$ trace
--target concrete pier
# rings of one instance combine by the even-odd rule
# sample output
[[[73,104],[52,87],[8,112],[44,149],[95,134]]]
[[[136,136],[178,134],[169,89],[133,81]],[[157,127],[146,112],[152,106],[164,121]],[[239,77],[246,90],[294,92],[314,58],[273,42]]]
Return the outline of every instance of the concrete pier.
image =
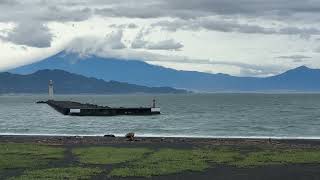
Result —
[[[53,108],[57,111],[64,115],[79,116],[106,116],[127,115],[155,115],[160,114],[160,108],[154,107],[146,107],[128,108],[120,107],[116,108],[105,106],[100,106],[92,104],[83,104],[78,102],[66,101],[61,101],[50,100],[46,101],[40,101],[36,103],[42,103],[47,104]]]

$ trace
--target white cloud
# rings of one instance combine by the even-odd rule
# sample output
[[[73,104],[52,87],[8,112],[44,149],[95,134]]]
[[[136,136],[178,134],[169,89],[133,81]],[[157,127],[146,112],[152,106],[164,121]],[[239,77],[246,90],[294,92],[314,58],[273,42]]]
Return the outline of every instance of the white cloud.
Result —
[[[105,51],[106,50],[118,50],[126,48],[126,45],[122,42],[122,38],[123,34],[122,30],[117,30],[119,31],[112,32],[108,34],[103,38],[102,38],[98,36],[90,36],[77,38],[72,41],[71,42],[68,46],[67,49],[69,51],[75,51],[84,54],[93,54]]]

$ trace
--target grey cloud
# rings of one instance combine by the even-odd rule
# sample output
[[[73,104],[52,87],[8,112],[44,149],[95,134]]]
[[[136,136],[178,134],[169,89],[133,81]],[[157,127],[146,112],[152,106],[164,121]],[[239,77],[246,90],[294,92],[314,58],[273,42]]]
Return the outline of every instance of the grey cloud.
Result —
[[[319,53],[320,53],[320,47],[319,47],[313,50],[315,51],[312,52]]]
[[[222,20],[218,20],[212,21],[200,18],[210,16],[219,15],[229,17],[234,17],[251,18],[262,17],[267,19],[272,18],[282,21],[293,21],[300,17],[305,21],[317,22],[313,18],[320,18],[320,2],[317,0],[308,0],[304,1],[296,0],[270,0],[266,1],[256,0],[196,0],[141,0],[138,2],[134,2],[123,0],[61,0],[52,1],[46,0],[23,0],[19,1],[13,0],[0,0],[0,11],[5,13],[0,13],[0,21],[7,22],[20,22],[27,23],[31,20],[45,23],[53,21],[63,22],[72,21],[83,21],[95,15],[107,17],[149,18],[168,17],[177,17],[183,20],[171,22],[161,24],[169,30],[175,30],[181,28],[198,30],[200,27],[205,29],[226,32],[254,33],[269,34],[296,34],[301,36],[307,38],[311,35],[320,34],[319,29],[315,28],[291,27],[286,27],[277,29],[248,24]],[[136,28],[135,24],[129,24],[126,28]]]
[[[207,16],[211,14],[209,13],[199,12],[195,12],[191,10],[181,10],[175,9],[177,10],[171,9],[171,10],[166,8],[166,7],[161,8],[161,6],[145,7],[138,6],[136,7],[131,7],[111,8],[99,8],[101,9],[96,8],[94,12],[98,15],[112,17],[118,17],[137,18],[141,18],[145,19],[149,18],[170,17],[178,17],[184,19],[188,19],[193,18],[199,16]]]
[[[128,24],[127,28],[132,29],[138,28],[138,25],[134,24],[135,23],[132,23]]]
[[[308,38],[312,35],[318,35],[320,34],[320,30],[315,28],[306,28],[290,27],[285,27],[287,28],[283,28],[279,30],[279,34],[287,34],[292,35],[299,34],[301,37]]]
[[[179,50],[185,46],[179,42],[174,41],[176,40],[170,39],[169,39],[157,42],[149,42],[144,40],[144,33],[147,34],[150,32],[146,31],[147,32],[140,31],[136,37],[133,41],[131,45],[132,48],[136,49],[145,48],[143,49],[158,50]]]
[[[56,21],[60,22],[73,21],[82,21],[87,19],[92,16],[92,10],[89,8],[70,9],[62,7],[56,6],[50,6],[46,8],[45,7],[46,11],[41,14],[35,16],[34,18],[35,18],[42,21]]]
[[[270,28],[265,28],[257,25],[241,24],[235,21],[212,20],[210,19],[201,19],[183,20],[179,19],[181,20],[167,21],[161,21],[157,23],[155,23],[151,26],[159,26],[170,31],[175,31],[179,29],[190,30],[198,30],[203,29],[219,31],[224,32],[232,32],[251,33],[255,33],[272,34],[276,32],[274,29]]]
[[[296,0],[270,0],[266,1],[256,0],[236,0],[238,1],[230,0],[200,0],[196,1],[188,0],[190,1],[182,0],[166,0],[167,6],[173,9],[187,9],[197,11],[201,11],[210,13],[223,14],[236,14],[262,16],[272,15],[275,16],[290,15],[296,13],[306,13],[310,12],[319,13],[320,11],[320,5],[319,1],[315,0],[308,0],[304,1]]]
[[[165,40],[154,43],[149,43],[145,46],[149,49],[158,50],[179,50],[184,47],[180,42],[176,42],[172,39],[168,39],[170,40]]]
[[[130,29],[135,29],[139,27],[138,25],[133,23],[128,23],[130,24],[123,24],[117,25],[119,24],[112,24],[108,26],[112,28],[123,29],[125,28]]]
[[[122,17],[141,18],[155,18],[160,17],[164,15],[165,14],[160,11],[153,11],[147,8],[146,9],[141,11],[140,9],[136,11],[134,11],[134,8],[130,8],[124,7],[118,9],[110,8],[95,9],[95,14],[102,15],[100,16],[117,17]]]
[[[87,19],[92,16],[92,11],[90,7],[81,7],[73,8],[66,6],[62,6],[58,3],[45,3],[41,4],[34,2],[26,1],[22,1],[14,5],[9,6],[0,3],[0,11],[5,13],[0,13],[0,21],[5,22],[20,22],[25,21],[23,22],[34,21],[55,21],[59,22],[74,21],[82,21]],[[7,9],[10,8],[10,10]]]
[[[196,0],[198,1],[190,0],[149,0],[134,4],[130,3],[119,6],[97,9],[96,12],[101,15],[113,16],[130,17],[144,18],[167,17],[192,18],[201,16],[218,15],[237,15],[254,17],[261,16],[259,17],[280,18],[287,18],[298,14],[304,16],[308,13],[318,14],[320,11],[320,2],[316,0],[308,0],[304,1],[296,0],[270,0],[266,1],[256,0],[215,0]]]
[[[47,7],[55,7],[60,8],[57,12],[63,17],[55,17],[59,14],[54,14],[53,18],[60,20],[69,19],[69,17],[77,19],[73,16],[80,16],[81,20],[84,15],[82,14],[91,15],[89,11],[102,16],[112,17],[145,18],[170,17],[178,17],[184,19],[192,19],[198,17],[217,15],[231,16],[236,15],[251,17],[260,17],[289,19],[296,20],[298,15],[305,18],[303,20],[309,20],[317,16],[319,20],[320,6],[320,2],[317,0],[307,0],[303,1],[299,0],[270,0],[266,1],[256,0],[199,0],[142,0],[138,1],[114,0],[71,0],[67,1],[63,0],[52,1],[42,0],[25,0],[19,1],[0,0],[0,7],[11,2],[19,2],[21,8],[11,8],[9,14],[41,14],[45,12],[38,11]],[[44,19],[51,19],[49,12]],[[88,9],[83,10],[79,7],[87,7]]]
[[[41,48],[48,47],[52,46],[51,45],[51,41],[53,36],[50,32],[47,26],[42,23],[36,22],[30,22],[26,23],[21,23],[17,25],[14,29],[5,36],[0,36],[1,39],[20,45],[24,45]]]
[[[13,29],[13,31],[7,33],[7,36],[1,36],[1,39],[20,45],[24,45],[41,48],[44,47],[51,47],[52,36],[53,36],[49,29],[45,24],[49,22],[55,21],[59,22],[74,21],[81,21],[87,19],[91,16],[91,10],[88,8],[78,8],[70,9],[65,7],[61,7],[56,5],[52,5],[51,1],[27,1],[29,0],[21,1],[16,1],[14,5],[7,6],[6,1],[1,0],[0,3],[0,11],[5,13],[0,13],[0,21],[7,22],[12,22],[17,24],[17,27]]]
[[[303,62],[308,59],[312,58],[313,57],[302,55],[292,55],[288,56],[280,56],[276,58],[290,60],[297,63]]]
[[[19,4],[19,2],[15,0],[0,0],[0,5],[15,5]]]
[[[162,21],[152,24],[153,27],[160,27],[166,30],[171,31],[176,31],[180,29],[185,30],[198,30],[202,29],[218,31],[223,32],[234,32],[245,33],[266,34],[276,34],[295,35],[299,35],[307,38],[312,35],[320,35],[320,29],[312,28],[285,27],[281,28],[275,28],[265,27],[257,25],[253,25],[240,23],[236,21],[224,20],[220,20],[205,18],[195,18],[197,19],[185,20],[180,19],[171,21]]]

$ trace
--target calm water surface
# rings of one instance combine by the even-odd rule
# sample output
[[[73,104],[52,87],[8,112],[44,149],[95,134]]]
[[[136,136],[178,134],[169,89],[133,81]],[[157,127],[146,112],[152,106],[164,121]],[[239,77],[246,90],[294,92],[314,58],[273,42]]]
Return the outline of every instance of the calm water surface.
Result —
[[[39,100],[46,100],[47,96],[36,95],[0,96],[0,134],[17,134],[74,135],[97,135],[110,134],[123,135],[128,132],[134,132],[139,136],[158,136],[213,137],[227,136],[248,137],[281,137],[320,138],[320,94],[189,94],[185,95],[78,95],[56,96],[55,99],[78,101],[110,106],[149,106],[153,97],[156,97],[158,104],[161,108],[162,114],[157,116],[127,116],[105,117],[81,117],[63,116],[45,104],[34,104]]]

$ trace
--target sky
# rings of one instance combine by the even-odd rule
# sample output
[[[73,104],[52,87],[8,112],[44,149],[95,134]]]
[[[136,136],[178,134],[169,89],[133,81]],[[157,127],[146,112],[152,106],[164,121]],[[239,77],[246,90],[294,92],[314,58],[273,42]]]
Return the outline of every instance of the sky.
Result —
[[[125,60],[141,60],[151,64],[155,64],[180,70],[198,71],[212,73],[224,73],[239,76],[265,77],[281,73],[287,70],[303,65],[313,68],[320,68],[320,0],[314,0],[182,0],[42,0],[0,0],[0,71],[5,71],[12,68],[38,61],[64,50],[84,54],[93,54],[105,57],[119,58]]]

